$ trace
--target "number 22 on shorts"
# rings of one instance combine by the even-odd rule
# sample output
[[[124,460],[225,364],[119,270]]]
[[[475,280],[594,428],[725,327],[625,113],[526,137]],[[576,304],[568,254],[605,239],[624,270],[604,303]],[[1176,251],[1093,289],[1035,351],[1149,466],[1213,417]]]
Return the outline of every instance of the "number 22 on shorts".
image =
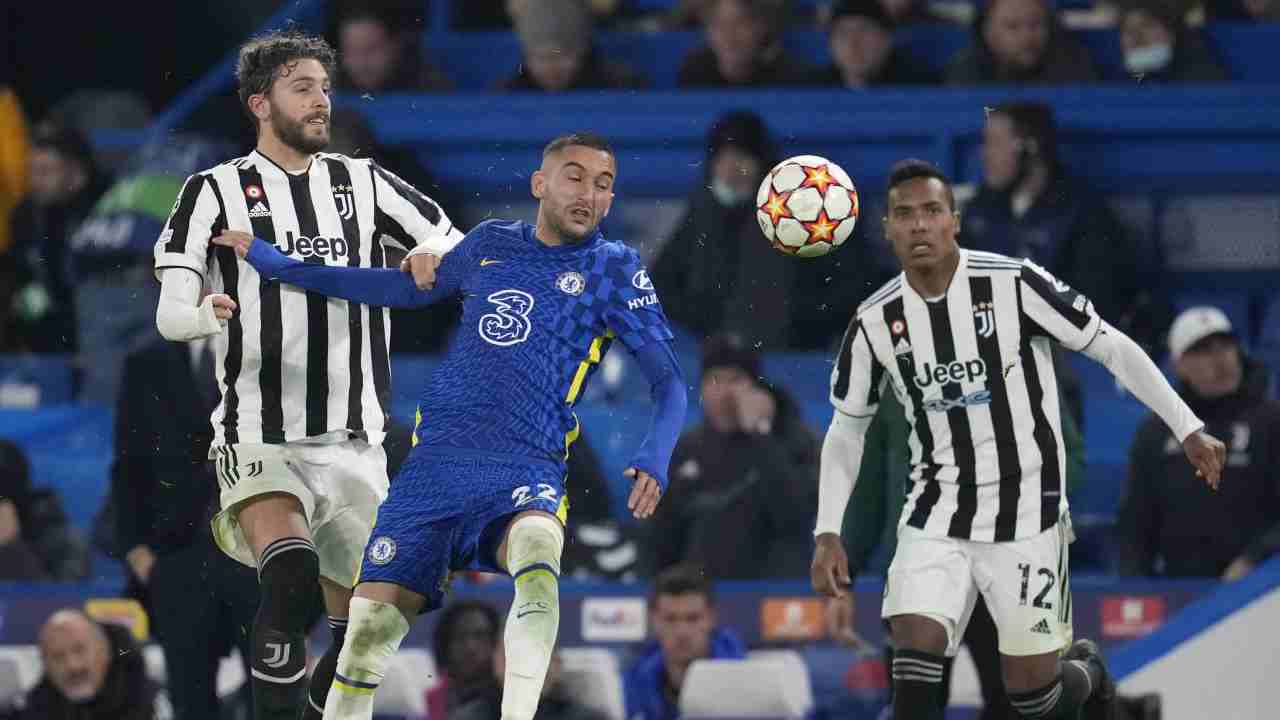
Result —
[[[516,508],[526,505],[536,500],[544,500],[550,503],[555,504],[557,492],[553,486],[545,483],[540,483],[536,485],[537,493],[533,494],[534,486],[524,486],[516,488],[511,495]]]

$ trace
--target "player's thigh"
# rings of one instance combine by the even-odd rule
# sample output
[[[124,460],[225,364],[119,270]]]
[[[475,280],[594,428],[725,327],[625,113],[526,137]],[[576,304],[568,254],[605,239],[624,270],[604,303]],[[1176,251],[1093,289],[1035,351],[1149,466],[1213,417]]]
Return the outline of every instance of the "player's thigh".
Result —
[[[455,481],[466,468],[447,458],[435,463],[423,464],[400,473],[386,498],[378,508],[374,525],[362,554],[355,583],[356,595],[400,605],[404,596],[398,589],[365,587],[377,585],[395,585],[422,598],[420,610],[429,611],[440,608],[449,589],[450,573],[461,564],[462,540],[468,507],[453,494],[441,490],[447,483]]]
[[[311,538],[311,521],[315,507],[315,498],[307,479],[283,445],[241,445],[215,447],[213,464],[219,487],[220,512],[213,518],[212,529],[215,543],[229,556],[250,567],[257,567],[257,560],[265,548],[273,542],[286,537]]]
[[[387,498],[389,484],[386,472],[386,457],[382,448],[360,440],[303,450],[298,453],[302,464],[314,478],[313,484],[316,508],[312,521],[312,533],[320,562],[320,575],[347,589],[354,587],[362,556],[370,537],[380,504]]]
[[[486,479],[482,495],[474,505],[464,538],[464,554],[473,559],[467,568],[491,572],[507,572],[507,536],[516,519],[531,514],[547,515],[553,517],[562,529],[567,522],[569,503],[562,477],[557,472],[538,466],[524,466],[517,464],[504,463],[483,469],[482,474]]]
[[[974,543],[975,575],[997,630],[999,647],[1002,656],[1029,657],[1057,653],[1067,645],[1070,634],[1070,601],[1066,539],[1060,525],[1029,538],[997,543]]]
[[[427,605],[428,599],[423,595],[401,585],[389,582],[361,582],[353,592],[353,596],[384,603],[394,605],[411,625]]]
[[[940,649],[935,626],[941,627],[945,634],[945,654],[954,656],[969,618],[977,592],[970,562],[964,542],[951,538],[930,537],[915,528],[904,527],[900,530],[896,552],[888,573],[882,605],[882,617],[889,619],[893,628],[895,641],[899,646],[936,653]],[[918,642],[922,647],[913,647]]]

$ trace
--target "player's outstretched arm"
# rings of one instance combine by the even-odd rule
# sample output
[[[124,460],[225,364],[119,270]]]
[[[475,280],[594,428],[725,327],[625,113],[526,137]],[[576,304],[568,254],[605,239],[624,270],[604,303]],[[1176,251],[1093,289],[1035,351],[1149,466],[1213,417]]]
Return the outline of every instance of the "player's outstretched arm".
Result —
[[[290,258],[281,253],[273,246],[246,233],[235,231],[227,231],[211,240],[215,244],[232,248],[265,278],[287,283],[328,296],[373,306],[404,308],[414,308],[429,305],[449,295],[449,291],[441,287],[426,291],[419,290],[411,274],[395,269],[354,268],[305,263]]]
[[[849,415],[837,409],[825,437],[820,457],[818,510],[815,530],[816,544],[811,570],[811,581],[816,592],[829,597],[842,597],[851,581],[847,555],[840,535],[847,505],[855,487],[872,418]]]
[[[667,485],[669,464],[685,420],[688,400],[683,378],[669,340],[648,343],[637,350],[635,356],[651,387],[650,395],[655,407],[646,436],[625,474],[634,480],[632,492],[628,501],[628,508],[637,519],[651,517]]]
[[[1204,424],[1179,396],[1149,356],[1127,335],[1103,321],[1093,340],[1082,352],[1106,367],[1129,392],[1161,418],[1182,444],[1187,458],[1197,468],[1197,475],[1203,478],[1210,487],[1217,489],[1225,461],[1225,444],[1203,431]]]

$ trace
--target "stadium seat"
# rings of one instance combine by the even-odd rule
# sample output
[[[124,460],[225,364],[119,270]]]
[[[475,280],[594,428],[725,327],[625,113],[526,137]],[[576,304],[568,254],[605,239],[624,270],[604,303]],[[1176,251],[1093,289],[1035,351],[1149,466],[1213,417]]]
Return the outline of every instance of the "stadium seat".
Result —
[[[417,649],[401,649],[396,655],[375,697],[374,714],[415,718],[424,715],[426,711],[425,695],[438,681],[434,660],[428,651]]]
[[[561,682],[570,696],[587,707],[603,714],[610,720],[623,720],[625,711],[622,678],[620,664],[615,654],[608,649],[591,647],[566,647],[559,651],[562,667]]]
[[[797,652],[774,652],[741,660],[698,660],[689,669],[679,703],[681,715],[686,718],[801,718],[806,716],[814,706],[812,689],[807,669]]]

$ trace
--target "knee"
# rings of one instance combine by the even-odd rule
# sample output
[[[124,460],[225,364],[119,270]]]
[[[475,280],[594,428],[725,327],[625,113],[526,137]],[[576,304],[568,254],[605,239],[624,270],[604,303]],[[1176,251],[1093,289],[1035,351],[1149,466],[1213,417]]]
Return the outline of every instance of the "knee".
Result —
[[[349,649],[353,655],[363,657],[380,654],[380,651],[390,646],[397,646],[409,630],[408,622],[395,605],[359,597],[354,597],[351,603],[350,614],[344,640],[344,650]]]
[[[949,644],[947,629],[935,619],[919,615],[900,615],[892,617],[890,621],[894,645],[897,649],[910,650],[940,656],[945,654]]]
[[[1016,694],[1036,691],[1053,683],[1059,674],[1059,661],[1056,653],[1047,653],[1042,655],[1026,656],[1003,656],[1003,678],[1007,692]]]
[[[560,560],[563,544],[563,531],[558,521],[546,515],[536,514],[519,517],[512,524],[508,532],[506,558],[508,571],[514,576],[526,570],[533,570],[543,566],[554,576],[558,576],[560,569]]]

